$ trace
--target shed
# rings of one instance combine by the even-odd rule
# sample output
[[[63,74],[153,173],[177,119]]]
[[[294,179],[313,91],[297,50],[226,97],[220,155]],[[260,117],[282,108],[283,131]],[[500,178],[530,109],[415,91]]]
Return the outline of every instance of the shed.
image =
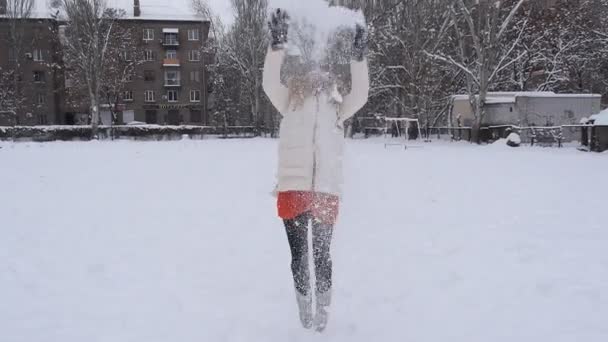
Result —
[[[601,101],[601,94],[557,94],[553,92],[490,92],[487,97],[485,106],[486,114],[484,125],[493,126],[502,125],[539,126],[556,126],[578,124],[582,118],[587,117],[600,111]],[[451,120],[460,115],[463,126],[473,126],[474,118],[468,95],[453,95],[452,100]]]
[[[601,152],[608,150],[608,108],[596,114],[591,116],[588,121],[588,124],[591,125],[591,142],[590,147],[592,151]]]

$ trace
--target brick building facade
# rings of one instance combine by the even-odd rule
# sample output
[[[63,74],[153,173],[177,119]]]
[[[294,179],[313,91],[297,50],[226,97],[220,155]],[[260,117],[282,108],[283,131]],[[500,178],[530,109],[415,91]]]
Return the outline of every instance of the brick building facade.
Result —
[[[14,72],[10,78],[17,77],[17,83],[6,80],[12,84],[16,84],[22,89],[18,107],[18,113],[11,115],[5,114],[0,116],[0,125],[32,125],[56,123],[60,118],[63,109],[61,95],[57,90],[61,88],[61,75],[58,68],[54,67],[59,61],[60,57],[57,38],[54,30],[56,23],[49,19],[32,19],[24,20],[21,24],[23,47],[20,56],[16,56],[16,50],[10,43],[10,24],[8,19],[0,17],[0,43],[3,47],[0,51],[0,68],[5,72]]]
[[[154,124],[180,124],[209,125],[208,104],[209,87],[205,64],[209,63],[209,56],[203,53],[203,48],[207,42],[210,22],[192,14],[180,15],[163,14],[156,8],[146,7],[144,2],[139,8],[139,1],[135,0],[129,8],[123,8],[128,14],[121,19],[121,24],[132,28],[138,51],[136,58],[143,58],[136,66],[133,77],[125,86],[118,115],[118,123],[143,122]],[[6,48],[0,49],[0,69],[5,70],[18,70],[24,100],[16,115],[0,115],[0,125],[77,124],[87,123],[89,119],[89,109],[86,101],[75,102],[67,100],[71,82],[65,78],[59,34],[62,23],[39,11],[27,19],[18,19],[24,38],[22,56],[17,64],[10,42],[11,20],[0,13],[0,44]],[[107,105],[101,105],[101,123],[110,124],[111,116]]]

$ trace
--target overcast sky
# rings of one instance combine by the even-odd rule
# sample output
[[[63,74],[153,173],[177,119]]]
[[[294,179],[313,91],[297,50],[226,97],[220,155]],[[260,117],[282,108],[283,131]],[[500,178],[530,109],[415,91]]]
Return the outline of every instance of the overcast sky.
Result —
[[[233,16],[231,7],[230,0],[207,0],[215,14],[219,15],[226,24],[230,24],[233,20]]]

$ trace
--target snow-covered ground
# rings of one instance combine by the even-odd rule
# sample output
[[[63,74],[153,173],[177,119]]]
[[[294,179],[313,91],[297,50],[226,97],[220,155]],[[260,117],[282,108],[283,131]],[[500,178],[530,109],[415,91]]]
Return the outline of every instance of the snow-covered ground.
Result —
[[[329,326],[324,336],[305,331],[299,325],[289,265],[289,251],[281,222],[275,216],[275,199],[269,195],[274,183],[276,141],[259,139],[223,141],[47,143],[0,143],[0,342],[60,341],[71,342],[330,341],[351,342],[366,341],[467,342],[608,341],[608,155],[577,152],[573,149],[519,148],[433,143],[417,149],[384,148],[382,141],[349,141],[346,163],[346,195],[333,246],[335,281],[334,302]]]

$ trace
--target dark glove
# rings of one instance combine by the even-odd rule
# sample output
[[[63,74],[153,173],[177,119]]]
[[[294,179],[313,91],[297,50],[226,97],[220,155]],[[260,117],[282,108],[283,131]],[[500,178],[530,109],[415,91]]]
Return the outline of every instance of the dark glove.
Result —
[[[359,62],[363,61],[363,60],[367,54],[368,48],[368,34],[366,28],[357,23],[356,27],[355,36],[353,46],[353,59]]]
[[[289,16],[287,12],[279,8],[271,14],[271,18],[268,24],[270,30],[271,36],[271,46],[273,50],[278,50],[283,48],[285,43],[287,43],[288,30],[289,26]]]

